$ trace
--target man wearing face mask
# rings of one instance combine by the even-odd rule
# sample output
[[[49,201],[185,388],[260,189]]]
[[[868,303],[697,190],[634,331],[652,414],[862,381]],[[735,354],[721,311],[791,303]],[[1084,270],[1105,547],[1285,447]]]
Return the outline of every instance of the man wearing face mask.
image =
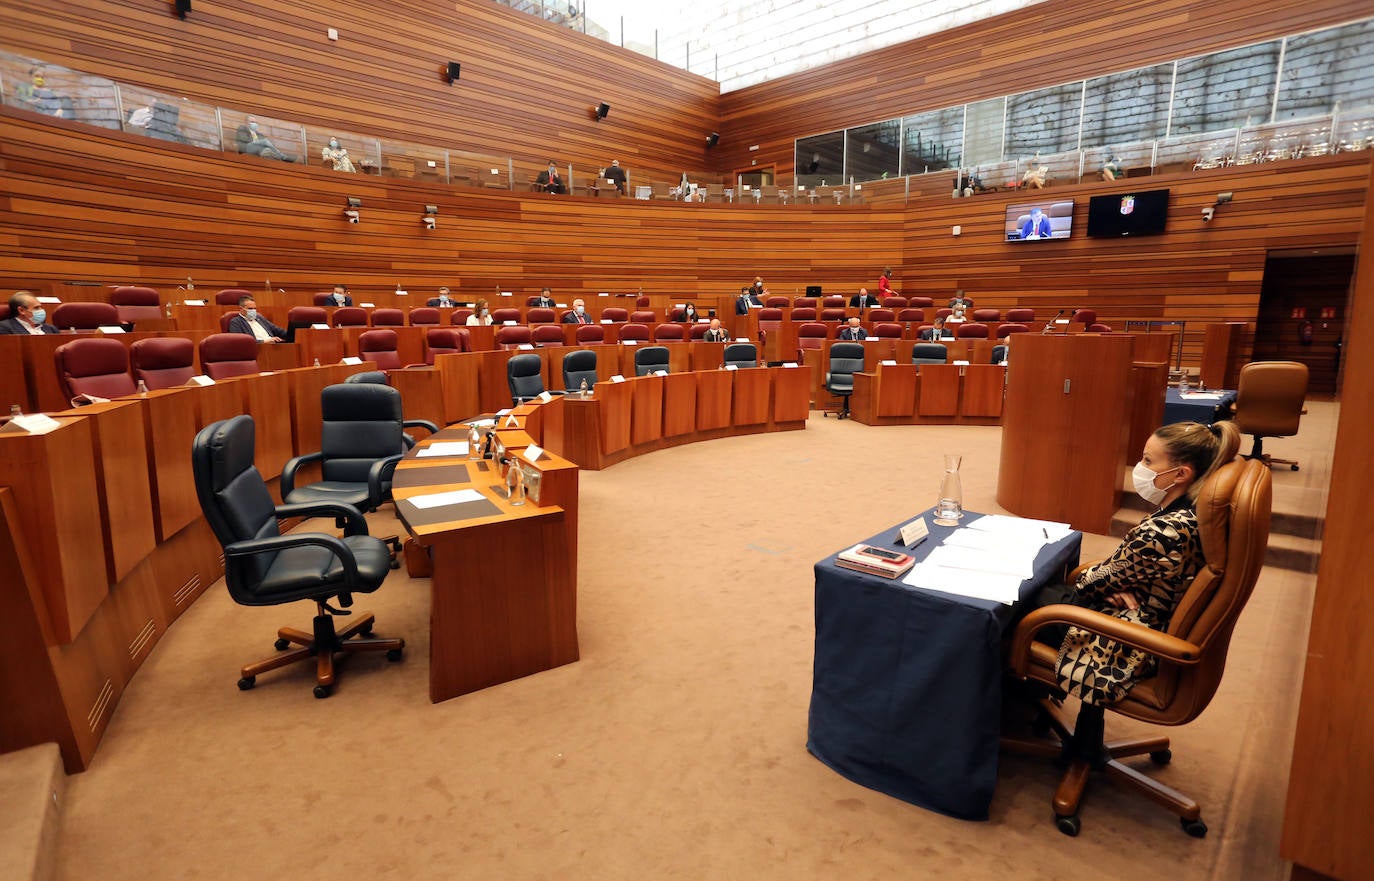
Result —
[[[322,148],[322,158],[326,165],[337,171],[351,173],[356,173],[356,169],[351,160],[346,149],[340,143],[337,137],[331,137],[326,147]]]
[[[0,322],[0,334],[11,334],[15,335],[28,334],[37,335],[58,333],[57,329],[46,322],[47,312],[30,291],[17,291],[8,301],[10,317]]]
[[[551,158],[548,163],[547,169],[540,172],[536,180],[536,185],[546,192],[553,194],[565,194],[567,191],[555,163]]]
[[[349,295],[346,285],[340,284],[334,284],[331,295],[326,305],[341,307],[354,306],[353,298]]]
[[[1110,558],[1085,569],[1074,585],[1047,585],[1033,601],[1033,607],[1061,604],[1080,606],[1158,630],[1166,630],[1176,607],[1197,573],[1205,565],[1194,501],[1207,474],[1236,457],[1241,433],[1232,421],[1209,424],[1177,423],[1159,428],[1148,440],[1131,476],[1136,492],[1156,509],[1130,530]],[[1051,625],[1036,632],[1036,641],[1060,647],[1056,670],[1061,689],[1087,703],[1101,705],[1118,702],[1138,680],[1154,674],[1155,657],[1114,640],[1066,625]],[[1085,743],[1100,743],[1101,732],[1082,732]]]
[[[237,301],[241,313],[231,319],[228,326],[228,332],[252,335],[259,343],[275,343],[284,342],[288,332],[275,325],[258,313],[255,300],[250,296],[243,296]]]
[[[576,298],[573,303],[573,307],[571,311],[565,312],[562,318],[562,323],[575,324],[592,324],[590,316],[586,312],[584,301],[580,298]]]
[[[295,157],[284,153],[278,149],[272,141],[260,132],[260,125],[254,116],[248,116],[243,124],[237,127],[235,138],[238,152],[286,162],[295,162]]]
[[[29,70],[30,82],[17,84],[15,91],[18,103],[23,108],[59,118],[72,118],[64,107],[64,99],[69,106],[70,99],[58,98],[47,84],[46,72],[44,68],[35,66]]]

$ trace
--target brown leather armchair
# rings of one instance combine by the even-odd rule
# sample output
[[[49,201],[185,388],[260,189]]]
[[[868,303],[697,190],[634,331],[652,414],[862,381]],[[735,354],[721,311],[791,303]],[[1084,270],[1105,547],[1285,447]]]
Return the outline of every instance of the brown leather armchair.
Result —
[[[1233,419],[1242,432],[1254,436],[1254,444],[1247,458],[1262,460],[1266,465],[1287,464],[1294,472],[1300,469],[1295,460],[1277,459],[1262,452],[1263,437],[1287,437],[1297,434],[1304,405],[1309,375],[1308,367],[1300,362],[1282,361],[1261,361],[1248,363],[1240,371]]]
[[[1008,656],[1014,676],[1050,687],[1051,695],[1040,698],[1040,719],[1058,739],[1003,737],[1002,745],[1008,751],[1063,760],[1068,767],[1051,801],[1059,830],[1073,837],[1080,831],[1078,809],[1091,771],[1098,770],[1177,814],[1185,832],[1198,838],[1208,831],[1195,800],[1121,762],[1123,758],[1147,754],[1158,766],[1169,763],[1169,738],[1160,736],[1105,742],[1103,735],[1104,710],[1158,725],[1183,725],[1198,716],[1206,707],[1220,683],[1234,626],[1255,585],[1267,548],[1271,507],[1271,478],[1268,468],[1258,460],[1238,459],[1221,467],[1204,481],[1195,504],[1205,565],[1193,579],[1164,632],[1075,606],[1055,605],[1032,611],[1017,625]],[[1082,704],[1072,727],[1062,713],[1055,671],[1058,647],[1032,641],[1037,630],[1057,623],[1070,624],[1150,652],[1160,660],[1155,675],[1136,683],[1122,700],[1107,707]]]

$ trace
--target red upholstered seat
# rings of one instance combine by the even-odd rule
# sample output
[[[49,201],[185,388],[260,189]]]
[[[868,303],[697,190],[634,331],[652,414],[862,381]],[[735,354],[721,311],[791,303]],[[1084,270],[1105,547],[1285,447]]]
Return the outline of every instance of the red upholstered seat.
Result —
[[[601,312],[600,319],[616,322],[624,322],[628,320],[628,310],[620,307],[605,307]]]
[[[1090,325],[1097,322],[1097,314],[1095,310],[1091,309],[1078,309],[1073,314],[1071,320],[1074,322]]]
[[[946,318],[953,314],[954,309],[947,307],[942,307],[937,309],[935,315],[936,318]]]
[[[980,338],[985,339],[989,337],[989,327],[984,324],[972,322],[965,322],[959,324],[956,330],[956,338]]]
[[[637,310],[631,314],[629,320],[633,322],[646,324],[655,321],[657,317],[653,311],[649,310]]]
[[[114,289],[111,294],[110,303],[115,306],[120,323],[132,323],[142,320],[156,320],[164,317],[161,309],[160,296],[155,289],[135,286],[122,286]]]
[[[683,341],[685,337],[684,325],[677,323],[664,323],[656,326],[653,333],[653,337],[656,342],[671,341]]]
[[[527,326],[520,325],[502,326],[495,331],[495,343],[505,349],[512,349],[517,348],[521,345],[527,345],[532,343],[531,329]]]
[[[116,307],[109,303],[95,302],[70,302],[58,305],[52,314],[52,323],[60,330],[93,330],[99,327],[115,325],[120,323]]]
[[[997,322],[1001,320],[1001,315],[999,310],[991,308],[979,308],[972,311],[972,317],[974,321],[987,323],[990,322]]]
[[[798,297],[793,299],[793,308],[809,308],[814,310],[817,306],[817,300],[813,297]]]
[[[472,308],[455,309],[450,316],[450,325],[466,325],[466,320],[474,314]]]
[[[397,333],[390,329],[377,329],[363,332],[358,338],[359,356],[362,360],[374,362],[380,370],[400,369],[403,365],[397,352]]]
[[[902,334],[902,328],[901,324],[884,322],[874,325],[874,337],[882,339],[900,339]]]
[[[376,308],[371,313],[370,318],[372,327],[393,327],[404,326],[404,314],[402,310],[393,308]]]
[[[492,310],[491,315],[492,321],[494,325],[501,325],[509,321],[520,322],[522,317],[520,309],[512,307],[505,307]]]
[[[229,311],[222,314],[219,319],[220,331],[222,333],[229,333],[229,325],[233,318],[241,313],[238,311]]]
[[[10,310],[7,303],[0,303],[0,321],[7,320],[10,316]]]
[[[582,325],[577,328],[576,333],[576,342],[581,345],[599,345],[604,343],[605,336],[603,327],[596,325]]]
[[[804,323],[798,329],[798,354],[797,358],[799,363],[804,360],[804,351],[809,349],[822,350],[827,336],[827,329],[825,325],[820,323]]]
[[[1007,310],[1006,319],[1009,322],[1026,323],[1034,321],[1035,317],[1035,311],[1031,308],[1020,307]]]
[[[1112,329],[1110,325],[1098,322],[1095,322],[1087,326],[1086,331],[1093,333],[1111,333]]]
[[[1002,339],[1012,334],[1028,332],[1029,328],[1026,324],[1014,323],[1002,323],[997,329],[995,338]]]
[[[934,305],[932,297],[907,297],[908,301],[907,305],[911,307],[922,308],[929,308]]]
[[[332,317],[332,322],[335,327],[358,327],[367,326],[368,320],[368,315],[366,310],[360,307],[342,307],[335,310]]]
[[[821,311],[821,321],[840,321],[845,319],[845,312],[844,308],[832,307],[830,308],[823,308]]]
[[[287,315],[288,324],[300,327],[308,327],[315,324],[328,324],[328,313],[324,308],[299,306],[290,308]]]
[[[214,299],[215,305],[228,305],[237,306],[240,298],[246,296],[250,297],[254,296],[251,291],[244,289],[224,289],[217,292]]]
[[[409,314],[409,323],[413,326],[438,326],[441,322],[441,314],[439,308],[429,307],[418,307],[411,310]]]
[[[105,398],[112,398],[133,394],[135,390],[135,382],[129,371],[129,352],[123,343],[110,338],[91,337],[74,340],[59,347],[54,351],[56,372],[65,396],[70,399],[84,393]]]
[[[221,333],[205,337],[199,344],[200,361],[204,373],[217,381],[235,376],[256,374],[261,371],[256,359],[258,344],[252,336],[238,333]]]
[[[870,322],[890,322],[896,320],[895,311],[889,308],[872,308],[867,313],[867,317]]]
[[[634,340],[638,342],[648,341],[649,337],[649,330],[646,325],[637,323],[628,323],[620,328],[619,339],[623,341],[626,340]]]
[[[470,334],[465,330],[460,330],[452,328],[431,328],[426,331],[425,339],[426,347],[426,364],[433,365],[437,356],[447,354],[454,354],[470,351]]]
[[[884,307],[890,308],[896,310],[909,305],[907,298],[896,296],[890,296],[883,300]]]
[[[919,308],[904,308],[897,311],[897,320],[901,322],[923,322],[925,319],[924,314],[924,310]]]
[[[548,324],[555,323],[556,319],[555,311],[551,308],[543,307],[534,307],[527,310],[526,317],[526,322],[531,325],[538,324]]]
[[[564,344],[563,332],[560,326],[553,324],[541,324],[532,328],[531,335],[532,342],[537,346],[560,346]],[[586,325],[591,327],[596,325]]]
[[[846,306],[846,301],[844,297],[839,295],[831,295],[823,297],[822,302],[822,308],[827,308],[842,307]]]
[[[805,321],[815,321],[817,312],[816,307],[794,307],[791,313],[791,317],[794,322]]]
[[[646,309],[650,307],[651,303],[650,297],[646,296],[639,296],[636,300],[635,307],[638,309]]]
[[[700,340],[704,339],[706,332],[710,329],[708,324],[695,323],[689,326],[689,336],[691,340]]]
[[[195,345],[189,338],[171,337],[157,337],[137,340],[129,347],[129,355],[136,380],[143,380],[150,391],[185,385],[194,374],[194,363]]]
[[[787,297],[783,296],[769,296],[764,302],[764,306],[776,308],[784,308],[789,305],[789,301]]]

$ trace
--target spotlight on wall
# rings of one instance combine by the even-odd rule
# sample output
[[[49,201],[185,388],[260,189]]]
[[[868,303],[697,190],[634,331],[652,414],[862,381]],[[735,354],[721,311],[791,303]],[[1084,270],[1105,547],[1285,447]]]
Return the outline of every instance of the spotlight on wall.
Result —
[[[718,143],[720,137],[718,133],[712,132],[706,136],[706,144],[708,148],[715,147]]]
[[[610,105],[604,102],[600,102],[593,109],[594,116],[596,121],[599,121],[605,118],[608,114],[610,109]]]
[[[343,213],[348,222],[355,224],[359,223],[360,219],[360,213],[358,209],[362,207],[362,202],[360,198],[356,197],[346,197],[346,201],[347,207]]]
[[[447,63],[446,74],[446,80],[451,85],[460,78],[461,66],[459,62],[451,61]]]
[[[436,228],[438,211],[437,206],[433,205],[424,205],[424,213],[421,220],[427,230],[433,230]]]

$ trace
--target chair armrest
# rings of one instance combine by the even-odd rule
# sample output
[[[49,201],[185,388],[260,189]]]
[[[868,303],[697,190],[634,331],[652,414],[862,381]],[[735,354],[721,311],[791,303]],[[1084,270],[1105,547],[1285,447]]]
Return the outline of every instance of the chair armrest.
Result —
[[[1033,610],[1024,617],[1015,630],[1010,650],[1010,665],[1019,678],[1025,678],[1030,654],[1030,644],[1038,631],[1052,624],[1068,624],[1115,640],[1177,664],[1190,665],[1197,663],[1201,655],[1201,648],[1193,643],[1143,625],[1077,606],[1057,604]]]
[[[1069,574],[1067,580],[1068,584],[1075,584],[1084,572],[1089,568],[1102,562],[1100,559],[1094,561],[1082,562],[1074,569]]]
[[[417,419],[418,420],[407,420],[403,421],[403,428],[409,428],[416,427],[426,429],[430,435],[436,434],[439,430],[438,426],[430,421]],[[410,449],[415,446],[416,440],[407,432],[403,432],[402,438],[405,449]]]
[[[346,520],[345,535],[365,535],[369,534],[365,518],[361,512],[352,506],[336,502],[318,501],[280,505],[275,508],[275,516],[279,519],[290,517],[331,517]]]
[[[267,552],[274,552],[296,547],[315,546],[327,548],[340,562],[344,571],[344,584],[340,589],[344,591],[359,583],[356,560],[352,552],[339,538],[323,533],[304,533],[235,542],[225,546],[224,551],[226,559],[251,556]]]
[[[370,498],[374,505],[379,504],[385,499],[386,495],[383,484],[388,483],[393,479],[396,466],[403,459],[403,454],[398,454],[377,460],[370,466],[367,479]]]
[[[280,491],[283,498],[295,490],[295,480],[297,472],[302,465],[312,462],[322,461],[323,455],[321,450],[289,459],[283,468],[280,481]]]

